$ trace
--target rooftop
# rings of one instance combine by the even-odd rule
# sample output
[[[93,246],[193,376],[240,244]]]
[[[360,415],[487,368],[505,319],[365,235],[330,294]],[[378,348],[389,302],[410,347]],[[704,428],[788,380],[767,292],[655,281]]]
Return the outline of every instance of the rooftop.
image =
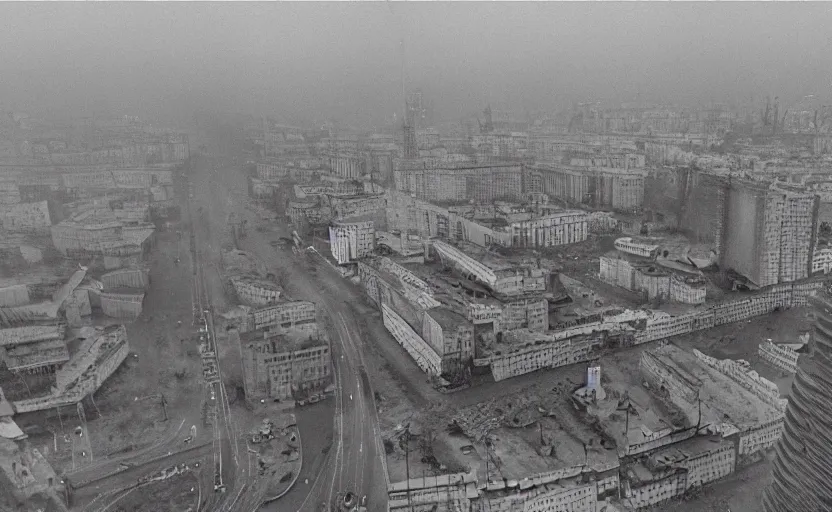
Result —
[[[473,281],[464,278],[451,270],[445,269],[441,266],[422,263],[408,263],[400,263],[406,269],[428,284],[434,299],[453,310],[466,306],[470,303],[474,303],[490,305],[498,305],[502,303],[492,296],[490,291],[482,285]]]
[[[248,283],[266,289],[278,291],[282,291],[281,287],[275,283],[266,279],[255,276],[247,275],[237,275],[232,277],[231,276],[231,280],[243,283]]]
[[[453,329],[461,325],[467,324],[467,320],[466,317],[446,307],[437,307],[427,310],[427,312],[444,330]]]
[[[10,402],[6,399],[1,387],[0,390],[0,418],[14,416],[14,411]]]
[[[672,344],[667,344],[649,351],[670,369],[684,375],[698,385],[700,390],[699,396],[702,403],[702,424],[709,423],[719,424],[730,423],[737,427],[751,426],[770,420],[779,414],[774,407],[764,402],[754,394],[742,387],[728,376],[706,365],[692,353]],[[693,425],[698,421],[698,414],[696,404],[689,410],[684,411]]]
[[[68,363],[61,368],[60,372],[66,375],[68,379],[77,378],[90,369],[101,363],[101,361],[108,353],[110,349],[127,339],[126,328],[122,325],[115,325],[100,329],[96,329],[95,334],[89,338],[85,339],[79,347]]]
[[[0,438],[0,471],[4,472],[5,480],[10,482],[19,490],[29,488],[31,492],[36,492],[35,487],[40,488],[45,485],[49,479],[57,482],[58,479],[53,469],[43,456],[36,449],[27,449],[24,445],[8,439]],[[24,468],[16,476],[13,465],[17,468]],[[30,493],[24,490],[24,496]]]
[[[489,468],[490,481],[499,481],[502,477],[519,479],[546,472],[576,468],[578,474],[584,464],[602,470],[618,466],[618,455],[614,445],[606,441],[564,398],[558,390],[548,392],[527,390],[493,399],[458,410],[454,419],[463,430],[468,442],[474,445],[480,457],[485,458],[484,437],[489,437],[491,446],[488,451],[493,464]],[[484,461],[478,461],[478,473],[484,473],[486,468]]]
[[[255,344],[266,349],[267,353],[275,354],[302,350],[318,346],[328,345],[325,341],[309,337],[305,337],[292,336],[270,332],[265,329],[260,329],[240,334],[240,341],[242,345]]]
[[[0,329],[0,346],[4,347],[7,346],[63,339],[65,334],[65,326],[60,324],[54,324],[52,325],[33,325],[4,329]]]
[[[649,461],[652,466],[658,468],[675,464],[702,453],[708,452],[733,445],[734,441],[718,435],[698,435],[674,444],[666,449],[656,451],[649,456]]]

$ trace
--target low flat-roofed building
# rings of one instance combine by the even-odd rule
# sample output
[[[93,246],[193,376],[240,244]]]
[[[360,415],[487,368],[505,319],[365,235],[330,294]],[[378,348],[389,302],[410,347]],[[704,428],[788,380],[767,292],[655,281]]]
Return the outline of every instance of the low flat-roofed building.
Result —
[[[65,340],[65,326],[61,324],[53,324],[51,325],[33,325],[3,329],[0,329],[0,356],[9,370],[16,371],[38,372],[53,371],[60,365],[70,360]]]
[[[640,509],[662,503],[678,497],[690,490],[704,485],[732,474],[736,468],[736,452],[734,440],[712,436],[694,436],[654,452],[631,463],[622,471],[623,479],[623,503],[634,509]]]
[[[689,425],[699,424],[703,426],[710,424],[715,428],[725,432],[742,430],[762,424],[783,416],[782,406],[775,397],[770,399],[762,396],[762,390],[769,391],[770,387],[765,387],[762,378],[755,376],[761,389],[746,387],[730,373],[719,369],[724,364],[726,368],[733,368],[729,363],[740,364],[733,361],[724,362],[702,355],[698,351],[688,352],[673,344],[667,344],[643,353],[640,365],[640,369],[645,380],[650,383],[651,392],[665,398],[687,416]],[[712,366],[703,357],[713,361],[716,366]],[[769,382],[775,390],[777,386]]]
[[[508,297],[535,294],[541,294],[545,292],[548,273],[541,269],[526,265],[515,265],[481,249],[474,255],[468,255],[462,247],[472,248],[467,244],[461,244],[460,248],[439,240],[432,240],[429,245],[443,263],[453,267],[463,275],[472,277],[487,287],[496,294]]]
[[[273,330],[278,328],[285,329],[307,325],[316,325],[316,307],[314,303],[309,301],[290,301],[255,309],[251,311],[253,322],[253,329],[266,329]]]
[[[474,324],[477,337],[484,335],[492,336],[498,333],[514,329],[529,329],[535,331],[545,331],[548,327],[548,302],[542,294],[532,293],[528,295],[512,297],[495,296],[492,290],[480,283],[467,279],[464,274],[455,271],[450,271],[434,264],[408,262],[400,265],[425,283],[434,303],[443,305],[463,315]]]
[[[617,250],[630,254],[647,258],[651,258],[657,255],[662,239],[657,238],[639,237],[623,237],[615,240],[614,245]]]
[[[36,503],[50,510],[59,510],[65,504],[52,502],[55,496],[63,494],[63,485],[50,464],[37,449],[29,447],[27,441],[16,441],[0,437],[0,505],[12,507],[27,507]]]
[[[48,409],[60,406],[73,405],[94,392],[113,374],[126,358],[129,350],[126,328],[122,325],[113,325],[103,328],[96,328],[92,334],[83,339],[80,345],[73,353],[69,361],[61,366],[55,373],[55,385],[48,395],[15,401],[13,405],[18,413],[22,413]]]
[[[704,304],[706,299],[706,282],[702,274],[695,270],[691,272],[680,269],[681,265],[675,265],[671,262],[663,264],[652,259],[614,250],[602,255],[599,260],[599,278],[604,282],[646,295],[648,300],[670,301],[686,304]]]
[[[736,469],[736,453],[734,440],[716,435],[696,436],[652,453],[647,457],[647,467],[653,470],[660,470],[671,467],[680,467],[686,469],[686,489],[698,487],[729,475]]]
[[[282,288],[275,283],[268,280],[251,276],[238,275],[230,278],[231,283],[238,297],[241,301],[251,305],[260,306],[270,305],[277,302],[282,292]]]
[[[129,224],[117,219],[113,216],[103,217],[87,217],[80,215],[78,220],[74,219],[67,219],[51,227],[52,238],[55,248],[65,256],[83,256],[94,255],[117,256],[142,255],[149,251],[155,227],[151,224],[137,223]]]

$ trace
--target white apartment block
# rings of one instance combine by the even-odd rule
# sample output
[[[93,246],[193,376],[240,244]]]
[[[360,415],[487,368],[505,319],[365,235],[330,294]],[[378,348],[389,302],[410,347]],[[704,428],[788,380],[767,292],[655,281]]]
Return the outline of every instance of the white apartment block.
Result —
[[[245,277],[234,277],[230,279],[239,299],[249,304],[262,306],[274,304],[279,298],[281,293],[281,289],[273,283],[260,279],[256,279]]]
[[[421,369],[426,373],[432,376],[439,376],[442,371],[442,357],[423,339],[391,308],[384,304],[382,304],[383,321],[386,328],[396,340],[410,355]]]
[[[616,249],[622,252],[646,258],[651,258],[655,256],[660,246],[655,241],[639,239],[630,237],[624,237],[615,240],[614,245]]]
[[[339,264],[344,264],[372,254],[375,248],[375,234],[374,223],[371,221],[353,222],[335,221],[329,228],[330,245],[331,251],[333,256]]]
[[[634,264],[627,259],[616,253],[601,256],[599,263],[599,278],[604,282],[633,291],[644,292],[650,300],[654,299],[667,300],[688,304],[704,304],[706,297],[706,289],[704,281],[695,276],[684,276],[659,266],[646,263]]]
[[[597,509],[597,501],[598,491],[596,482],[590,482],[590,483],[573,487],[556,488],[545,492],[525,502],[523,508],[524,512],[595,512]]]
[[[586,240],[588,235],[588,218],[586,212],[576,210],[561,212],[533,219],[510,223],[508,228],[512,235],[512,247],[548,247],[581,242]]]
[[[812,260],[812,274],[819,273],[828,274],[832,268],[832,248],[821,248],[819,249],[815,249]]]
[[[278,326],[286,328],[300,324],[313,323],[316,321],[316,308],[314,302],[304,301],[293,301],[257,309],[252,312],[254,321],[253,325],[254,329],[259,329],[267,327]]]
[[[778,369],[792,374],[796,373],[799,354],[796,350],[784,345],[779,345],[767,340],[760,344],[758,351],[760,357],[771,365]]]
[[[783,432],[783,424],[785,420],[781,417],[750,430],[738,434],[739,440],[737,447],[737,455],[742,456],[749,455],[754,453],[772,448],[781,437]]]

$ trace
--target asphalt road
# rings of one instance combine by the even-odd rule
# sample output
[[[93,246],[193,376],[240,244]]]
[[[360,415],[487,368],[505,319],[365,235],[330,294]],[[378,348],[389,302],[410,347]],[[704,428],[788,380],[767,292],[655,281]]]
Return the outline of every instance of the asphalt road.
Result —
[[[215,302],[224,303],[222,286],[217,286],[217,276],[215,272],[215,263],[220,248],[216,243],[216,234],[223,231],[216,202],[219,192],[211,183],[213,170],[219,163],[214,159],[194,158],[194,169],[190,176],[192,185],[189,192],[191,226],[195,237],[192,257],[195,262],[195,274],[197,311],[202,311],[207,324],[208,336],[212,349],[219,356],[221,350],[229,348],[220,346],[213,321]],[[212,509],[222,511],[239,509],[243,502],[244,492],[249,483],[247,456],[244,445],[240,441],[240,433],[235,423],[223,377],[222,361],[217,357],[216,364],[220,379],[212,386],[214,400],[210,401],[215,410],[213,453],[215,466],[221,472],[221,482],[226,490]]]
[[[259,222],[254,212],[247,208],[247,180],[241,169],[223,168],[195,174],[193,178],[197,197],[212,197],[211,207],[204,213],[212,229],[221,232],[227,229],[225,223],[230,212],[249,220],[250,235],[240,240],[241,249],[252,252],[270,267],[285,270],[291,281],[287,286],[292,298],[313,300],[329,319],[337,388],[334,401],[335,415],[332,445],[324,457],[317,457],[302,428],[301,433],[304,446],[304,467],[296,485],[286,496],[263,507],[267,511],[318,511],[322,503],[331,503],[339,492],[349,491],[368,496],[368,510],[386,510],[386,481],[378,425],[378,419],[368,376],[362,368],[364,364],[363,345],[357,323],[359,318],[338,290],[346,285],[338,274],[314,252],[303,252],[296,255],[290,250],[273,248],[268,242],[290,233],[256,233],[253,227]],[[312,414],[317,423],[332,422],[332,417],[320,417],[325,408],[300,408],[297,419],[302,425]],[[328,282],[326,290],[321,280]],[[308,270],[314,266],[314,275]]]
[[[211,444],[207,443],[180,451],[151,462],[131,467],[115,473],[90,485],[77,489],[74,493],[73,502],[88,503],[83,510],[97,510],[112,505],[121,491],[137,484],[139,478],[157,473],[163,469],[181,464],[192,464],[197,461],[204,465],[210,460]]]
[[[176,423],[176,427],[166,436],[154,444],[134,452],[128,452],[123,456],[104,459],[67,474],[75,486],[79,486],[100,480],[118,472],[121,464],[128,463],[132,465],[139,466],[150,460],[160,457],[169,451],[182,449],[182,443],[190,427],[185,426],[186,421],[184,419]]]
[[[67,475],[77,488],[74,494],[74,501],[80,504],[94,498],[93,506],[89,510],[95,510],[113,505],[122,495],[120,490],[135,483],[139,477],[148,475],[166,467],[184,462],[189,463],[202,460],[204,447],[197,450],[191,448],[202,440],[212,437],[210,432],[204,432],[202,421],[201,401],[194,401],[192,407],[170,411],[170,427],[167,433],[154,444],[120,456],[94,460]],[[194,291],[191,298],[197,303],[202,295],[205,302],[206,294],[200,292],[205,289],[200,269],[201,265],[197,258],[198,254],[176,251],[183,261],[189,261],[192,269]],[[225,431],[229,422],[228,408],[219,406],[227,404],[227,400],[217,400],[220,424]],[[232,449],[227,439],[233,438],[227,432],[220,436],[223,452],[227,458],[233,459]],[[183,181],[176,178],[175,184],[179,198],[183,204],[187,201],[187,190]],[[191,424],[197,427],[198,437],[189,445],[184,444],[185,438],[190,435]],[[80,447],[90,437],[85,429],[83,438],[73,435],[73,447]],[[213,478],[207,479],[202,493],[213,498]],[[233,480],[237,469],[230,466],[226,469],[229,480]],[[182,325],[191,325],[192,318],[181,318]],[[210,402],[209,390],[206,386],[204,400]],[[216,398],[225,398],[223,389]],[[188,339],[188,343],[197,343],[193,337]],[[124,469],[122,463],[130,464],[129,469]],[[145,305],[152,310],[154,302]],[[177,326],[172,324],[170,330],[175,330]],[[187,209],[183,213],[188,220]],[[91,459],[91,449],[88,453]]]

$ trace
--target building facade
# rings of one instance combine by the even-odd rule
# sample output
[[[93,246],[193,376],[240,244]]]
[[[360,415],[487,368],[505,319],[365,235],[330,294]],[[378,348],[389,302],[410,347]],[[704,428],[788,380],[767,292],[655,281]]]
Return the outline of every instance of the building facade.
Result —
[[[277,401],[294,399],[298,400],[323,391],[333,382],[330,348],[328,344],[312,340],[300,343],[280,335],[259,330],[242,335],[244,381],[247,400],[263,399],[267,398]]]
[[[580,211],[566,211],[528,220],[511,223],[508,228],[512,236],[511,247],[548,247],[581,242],[586,240],[588,236],[588,222],[587,213]]]
[[[375,231],[373,221],[361,221],[357,222],[341,221],[334,221],[329,228],[329,237],[331,252],[338,264],[344,264],[373,254],[375,247]]]

